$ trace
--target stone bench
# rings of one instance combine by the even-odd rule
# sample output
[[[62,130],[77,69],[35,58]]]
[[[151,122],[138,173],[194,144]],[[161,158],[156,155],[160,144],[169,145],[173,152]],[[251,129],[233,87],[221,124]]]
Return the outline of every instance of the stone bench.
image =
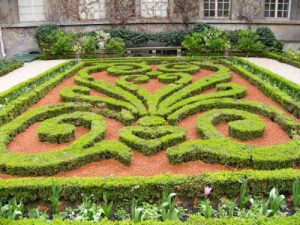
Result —
[[[182,54],[182,47],[180,46],[170,46],[166,47],[143,47],[127,48],[126,51],[128,56],[133,56],[131,55],[135,52],[147,52],[148,55],[150,51],[153,57],[157,55],[157,51],[168,51],[172,50],[177,51],[177,56],[181,56]]]

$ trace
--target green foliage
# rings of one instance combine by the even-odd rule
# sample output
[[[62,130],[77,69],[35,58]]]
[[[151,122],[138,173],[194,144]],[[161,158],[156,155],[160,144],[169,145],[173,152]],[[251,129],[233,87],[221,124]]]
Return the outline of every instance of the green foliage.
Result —
[[[82,42],[82,46],[84,54],[85,53],[92,53],[96,51],[98,42],[98,38],[95,36],[90,35],[86,37],[85,37]]]
[[[112,200],[110,203],[108,199],[108,195],[105,191],[105,193],[103,193],[103,199],[104,203],[103,208],[103,212],[106,218],[110,219],[112,214],[113,204]]]
[[[264,45],[260,42],[260,37],[255,31],[249,30],[242,30],[239,32],[238,41],[238,47],[241,51],[248,52],[258,52],[263,50],[264,49]]]
[[[37,208],[32,208],[34,209],[30,209],[28,212],[28,218],[31,219],[36,219],[43,220],[47,221],[49,218],[49,216],[47,212],[43,212],[41,211]]]
[[[75,220],[83,222],[86,221],[99,222],[104,217],[104,213],[103,210],[100,205],[97,205],[94,201],[94,197],[93,195],[89,196],[85,195],[82,195],[82,203],[77,207],[79,208],[73,209],[69,208],[65,214],[64,217],[68,219]]]
[[[124,43],[123,39],[119,38],[111,38],[107,43],[105,46],[105,49],[107,53],[112,53],[120,55],[123,55],[125,51],[125,41]]]
[[[23,63],[15,60],[5,59],[0,59],[0,77],[9,73],[10,72],[14,71],[14,70],[19,68],[19,67],[23,66]],[[1,110],[1,106],[0,108]]]
[[[284,195],[280,195],[278,189],[274,188],[270,191],[269,196],[269,197],[266,203],[271,211],[271,215],[274,215],[278,213],[286,207],[285,197]]]
[[[297,180],[293,183],[293,207],[297,210],[299,210],[300,206],[300,183],[299,179],[295,179]]]
[[[189,30],[184,30],[186,29],[175,31],[168,32],[170,31],[156,33],[152,34],[153,33],[139,32],[126,29],[117,29],[107,30],[111,35],[112,37],[116,37],[121,38],[127,42],[131,44],[140,45],[144,44],[149,41],[155,41],[162,42],[168,45],[173,45],[177,46],[181,45],[182,42],[186,36],[194,32],[203,32],[205,28],[206,29],[210,28],[211,27],[207,24],[203,23],[196,23],[193,29]]]
[[[109,32],[111,36],[112,37],[117,38],[121,38],[126,41],[131,42],[131,43],[139,45],[145,43],[150,40],[150,35],[146,33],[142,32],[139,32],[126,29],[112,29],[114,30],[110,30],[106,31]]]
[[[245,209],[251,198],[250,194],[249,196],[249,191],[248,182],[247,178],[242,178],[240,182],[241,182],[240,192],[239,201],[239,205],[240,209]]]
[[[57,185],[53,182],[51,187],[52,193],[50,198],[49,199],[51,203],[52,214],[55,216],[57,216],[59,213],[60,201],[60,197],[62,189],[61,187],[55,186]]]
[[[283,44],[279,41],[276,38],[273,32],[270,28],[266,27],[259,27],[261,28],[257,28],[256,32],[259,36],[260,38],[260,42],[265,45],[268,49],[272,51],[276,51],[281,52],[283,48]]]
[[[24,205],[21,200],[19,203],[16,198],[14,198],[7,204],[2,203],[4,202],[0,202],[0,218],[3,218],[13,220],[18,220],[23,218],[24,216],[24,212],[25,210]]]
[[[213,208],[209,199],[206,199],[202,201],[199,206],[199,214],[207,219],[212,218],[213,218],[215,211]]]
[[[260,88],[266,95],[271,97],[275,101],[284,107],[287,111],[291,112],[298,117],[300,116],[300,107],[299,103],[300,95],[300,89],[298,85],[286,79],[281,76],[261,67],[258,66],[246,60],[239,58],[234,57],[229,60],[232,62],[226,62],[230,67],[248,80],[254,85]]]
[[[51,43],[52,44],[49,38],[49,36],[50,34],[55,32],[58,30],[60,30],[60,28],[58,25],[54,24],[46,24],[38,27],[35,34],[35,38],[38,43],[40,48],[43,50],[44,50],[50,47]]]
[[[50,33],[47,38],[48,39],[47,46],[43,47],[42,48],[43,51],[50,54],[54,55],[58,55],[65,54],[73,51],[73,44],[74,38],[73,34],[69,33],[67,33],[59,29],[57,29]]]
[[[221,52],[230,47],[230,42],[224,32],[216,28],[211,28],[209,29],[205,29],[203,32],[199,33],[194,33],[186,37],[182,43],[182,46],[186,49],[187,49],[189,53],[193,55],[198,54],[202,52]]]
[[[176,193],[172,193],[168,194],[167,192],[164,192],[162,202],[160,206],[160,212],[162,220],[163,221],[177,221],[181,219],[184,215],[186,210],[181,207],[178,207],[176,203],[176,198],[177,194]]]

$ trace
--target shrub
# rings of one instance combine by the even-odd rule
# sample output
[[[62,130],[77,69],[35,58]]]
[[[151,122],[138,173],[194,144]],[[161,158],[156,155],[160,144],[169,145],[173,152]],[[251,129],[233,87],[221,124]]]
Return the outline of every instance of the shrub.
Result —
[[[90,36],[85,37],[82,42],[82,46],[83,50],[84,53],[88,53],[95,52],[97,48],[98,40],[96,36],[88,35]]]
[[[122,54],[124,54],[125,48],[125,41],[124,43],[123,39],[119,38],[111,38],[107,43],[105,46],[105,49],[107,53]]]
[[[261,43],[265,45],[265,46],[271,50],[280,51],[282,51],[283,46],[282,42],[278,41],[275,36],[271,29],[267,27],[261,27],[256,30],[256,33],[259,35]]]
[[[223,51],[228,48],[230,47],[230,43],[227,37],[224,32],[216,28],[212,28],[208,29],[207,28],[201,33],[194,33],[191,35],[187,36],[184,40],[182,44],[184,48],[188,49],[189,53],[194,54],[196,54],[202,51],[215,51],[213,52]]]
[[[65,54],[71,52],[73,49],[73,42],[74,38],[72,34],[68,33],[66,33],[63,31],[59,29],[58,30],[54,30],[53,32],[49,34],[47,38],[48,39],[47,46],[48,44],[47,48],[41,49],[45,52],[50,54],[55,55]]]
[[[264,45],[260,42],[260,36],[254,31],[247,29],[249,30],[242,30],[239,32],[238,41],[238,48],[242,51],[247,52],[260,51],[264,49]]]
[[[106,31],[110,33],[111,37],[120,38],[131,43],[139,45],[145,43],[150,40],[150,35],[147,33],[143,32],[139,32],[133,31],[126,29],[114,29]]]
[[[37,40],[39,47],[43,50],[50,46],[49,40],[48,38],[49,34],[50,34],[55,31],[60,29],[58,25],[54,24],[46,24],[38,27],[35,34],[35,39]]]

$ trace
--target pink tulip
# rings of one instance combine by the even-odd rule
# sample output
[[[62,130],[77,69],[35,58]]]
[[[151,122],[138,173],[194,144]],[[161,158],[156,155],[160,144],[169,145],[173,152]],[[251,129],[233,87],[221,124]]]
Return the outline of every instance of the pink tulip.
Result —
[[[204,195],[207,196],[209,196],[212,192],[212,188],[207,186],[208,187],[205,187],[204,191]]]

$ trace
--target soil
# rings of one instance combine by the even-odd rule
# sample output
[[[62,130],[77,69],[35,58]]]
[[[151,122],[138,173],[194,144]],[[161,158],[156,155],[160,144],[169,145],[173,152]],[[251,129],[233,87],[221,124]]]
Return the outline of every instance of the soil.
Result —
[[[150,176],[162,174],[189,174],[193,175],[200,174],[204,172],[214,172],[221,171],[235,170],[237,169],[216,164],[208,164],[201,161],[182,163],[178,165],[173,165],[169,163],[166,153],[163,151],[152,156],[145,156],[137,151],[133,151],[133,157],[132,164],[128,167],[115,160],[106,160],[98,162],[93,162],[74,170],[57,174],[58,177],[97,177],[120,176]],[[8,146],[9,150],[15,153],[24,154],[33,154],[57,150],[69,146],[74,140],[68,143],[58,145],[47,142],[40,142],[37,135],[37,129],[40,123],[36,123],[28,128],[26,131],[18,135]],[[280,126],[265,117],[260,117],[265,121],[266,127],[265,133],[263,137],[248,141],[242,141],[245,143],[262,146],[266,146],[282,144],[287,142],[291,139]],[[258,101],[283,109],[280,105],[265,95],[257,88],[240,76],[234,73],[232,81],[243,85],[247,87],[248,93],[245,99]],[[44,98],[31,108],[39,107],[43,105],[49,105],[61,102],[59,95],[59,91],[63,88],[76,85],[74,79],[75,75],[64,81],[56,87]],[[188,133],[188,140],[198,139],[200,138],[197,133],[195,128],[196,120],[202,113],[198,113],[187,118],[179,124],[186,129]],[[106,139],[111,140],[118,140],[118,133],[124,126],[119,122],[113,119],[105,118],[108,125],[107,135]],[[139,84],[153,93],[166,85],[156,80],[152,79],[147,84]],[[93,77],[115,83],[118,77],[108,75],[107,72],[93,73]],[[194,81],[207,77],[215,72],[203,69],[192,77]],[[228,137],[228,124],[222,123],[216,126],[220,132]],[[76,139],[88,132],[88,130],[82,127],[78,127],[77,132]],[[93,90],[90,94],[105,97],[106,95]],[[0,178],[10,178],[15,176],[0,174]],[[205,94],[215,92],[215,88],[200,94]],[[153,66],[153,70],[156,70],[156,66]],[[240,141],[231,137],[233,140]]]

